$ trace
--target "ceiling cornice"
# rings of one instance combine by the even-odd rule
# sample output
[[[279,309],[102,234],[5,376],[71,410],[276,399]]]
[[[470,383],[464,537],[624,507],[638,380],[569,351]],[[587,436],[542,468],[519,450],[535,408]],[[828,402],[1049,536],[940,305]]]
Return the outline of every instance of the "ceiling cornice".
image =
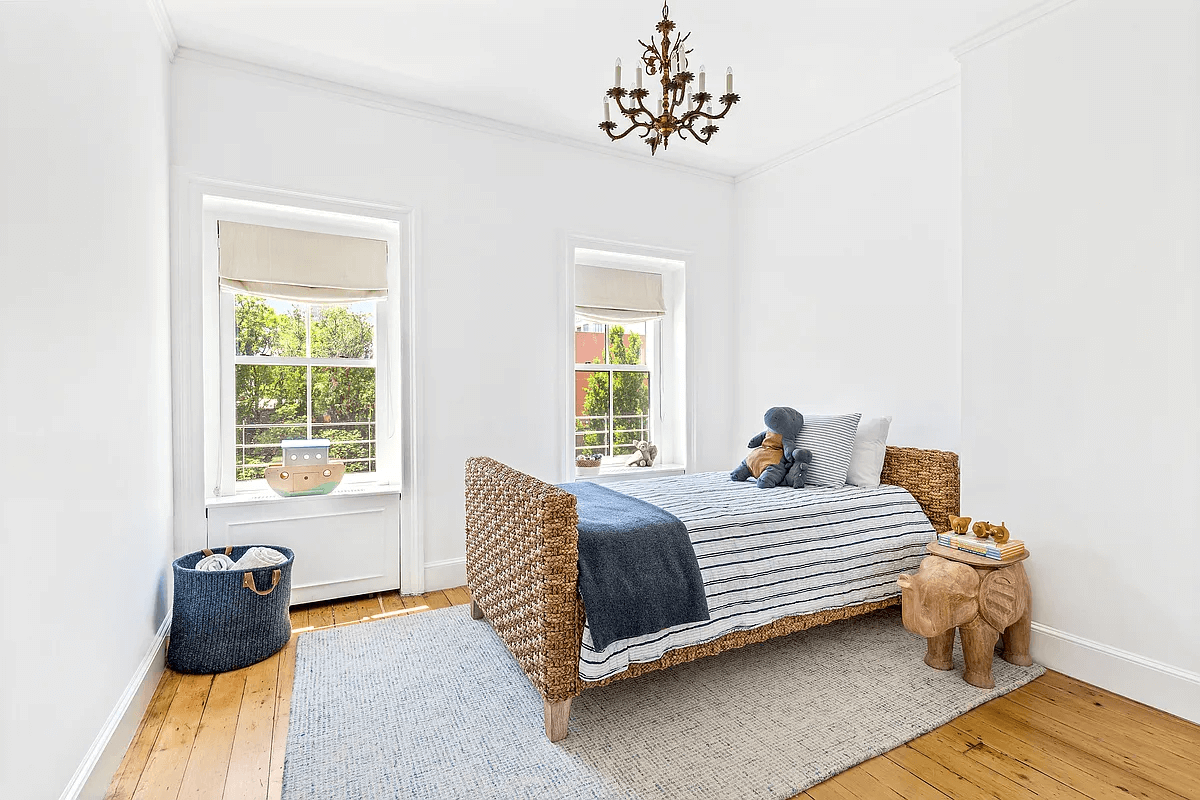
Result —
[[[972,51],[985,46],[1070,4],[1076,0],[1042,0],[1044,1],[979,33],[951,49],[951,54],[957,59]]]
[[[738,175],[735,179],[735,183],[739,183],[767,172],[895,115],[905,110],[925,102],[959,86],[960,78],[956,75],[931,86],[909,97],[887,106],[872,114],[858,120]]]
[[[179,48],[179,43],[170,17],[163,0],[146,0],[146,4],[157,29],[162,43],[170,61],[174,60]]]
[[[178,59],[254,75],[336,95],[351,102],[411,117],[452,125],[459,128],[527,140],[534,140],[584,150],[598,155],[632,161],[654,167],[693,175],[728,184],[734,181],[733,175],[676,163],[613,148],[609,144],[597,143],[508,123],[490,118],[411,100],[394,95],[317,77],[238,56],[224,54],[208,50],[194,49],[185,45],[178,49]]]

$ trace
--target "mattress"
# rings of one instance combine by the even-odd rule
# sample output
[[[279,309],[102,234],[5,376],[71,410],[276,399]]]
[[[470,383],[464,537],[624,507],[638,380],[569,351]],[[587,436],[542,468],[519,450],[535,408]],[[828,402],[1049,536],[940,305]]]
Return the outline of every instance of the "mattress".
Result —
[[[726,472],[608,483],[607,487],[657,505],[684,522],[698,559],[710,613],[709,621],[676,626],[651,634],[616,641],[597,652],[586,624],[580,652],[579,677],[587,682],[601,680],[626,670],[631,663],[653,662],[672,649],[706,643],[734,631],[749,630],[786,617],[887,599],[899,595],[896,576],[916,570],[936,532],[916,501],[904,488],[885,485],[873,490],[856,487],[760,490],[751,482],[733,483]]]

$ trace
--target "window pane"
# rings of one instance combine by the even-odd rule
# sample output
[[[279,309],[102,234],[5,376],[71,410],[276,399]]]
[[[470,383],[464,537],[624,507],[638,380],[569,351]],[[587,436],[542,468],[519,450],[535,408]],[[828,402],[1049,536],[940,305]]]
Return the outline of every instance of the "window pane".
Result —
[[[265,465],[282,459],[279,441],[289,438],[305,438],[307,434],[306,369],[301,366],[235,365],[236,405],[235,446],[236,480],[247,480],[265,477]]]
[[[347,472],[372,472],[376,471],[375,369],[368,367],[312,367],[313,437],[331,439],[330,458],[345,460]],[[314,319],[314,348],[316,342],[315,323]]]
[[[284,357],[305,357],[305,306],[284,301],[239,294],[235,298],[235,354],[242,356],[257,356],[270,355]]]
[[[649,403],[650,399],[649,372],[614,372],[613,377],[613,456],[631,455],[635,450],[633,443],[640,439],[649,439]]]
[[[604,363],[605,355],[605,326],[600,323],[589,322],[577,316],[575,330],[575,364],[595,364]]]
[[[607,340],[610,364],[646,365],[646,356],[645,349],[647,322],[642,322],[608,325]]]
[[[604,372],[577,371],[575,375],[576,392],[575,396],[576,436],[574,455],[609,455],[609,374]]]
[[[365,359],[374,357],[375,321],[375,301],[365,301],[347,305],[315,305],[311,307],[312,358],[356,358]]]

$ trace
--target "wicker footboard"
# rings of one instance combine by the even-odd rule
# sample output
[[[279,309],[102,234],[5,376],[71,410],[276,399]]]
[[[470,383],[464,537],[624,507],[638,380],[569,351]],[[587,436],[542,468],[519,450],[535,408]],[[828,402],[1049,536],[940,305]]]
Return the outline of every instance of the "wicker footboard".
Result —
[[[489,458],[479,456],[466,461],[466,578],[473,600],[546,701],[546,731],[553,741],[565,736],[570,699],[587,688],[683,663],[734,648],[897,604],[898,598],[785,618],[750,631],[733,632],[706,644],[672,650],[656,661],[636,665],[601,682],[582,682],[577,673],[585,616],[578,590],[577,515],[573,495]],[[905,488],[916,498],[938,532],[949,530],[948,516],[959,514],[959,471],[957,454],[939,451],[888,447],[882,478],[883,482]]]

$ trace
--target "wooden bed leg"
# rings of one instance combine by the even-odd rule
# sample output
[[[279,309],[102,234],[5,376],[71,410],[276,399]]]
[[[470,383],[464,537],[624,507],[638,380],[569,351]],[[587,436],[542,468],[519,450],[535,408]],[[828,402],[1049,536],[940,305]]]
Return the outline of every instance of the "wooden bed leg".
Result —
[[[544,720],[546,737],[552,742],[556,742],[566,738],[568,733],[568,726],[571,703],[571,698],[560,701],[553,701],[544,699]]]
[[[483,619],[484,615],[481,609],[472,596],[469,606],[471,618],[477,620]]]

